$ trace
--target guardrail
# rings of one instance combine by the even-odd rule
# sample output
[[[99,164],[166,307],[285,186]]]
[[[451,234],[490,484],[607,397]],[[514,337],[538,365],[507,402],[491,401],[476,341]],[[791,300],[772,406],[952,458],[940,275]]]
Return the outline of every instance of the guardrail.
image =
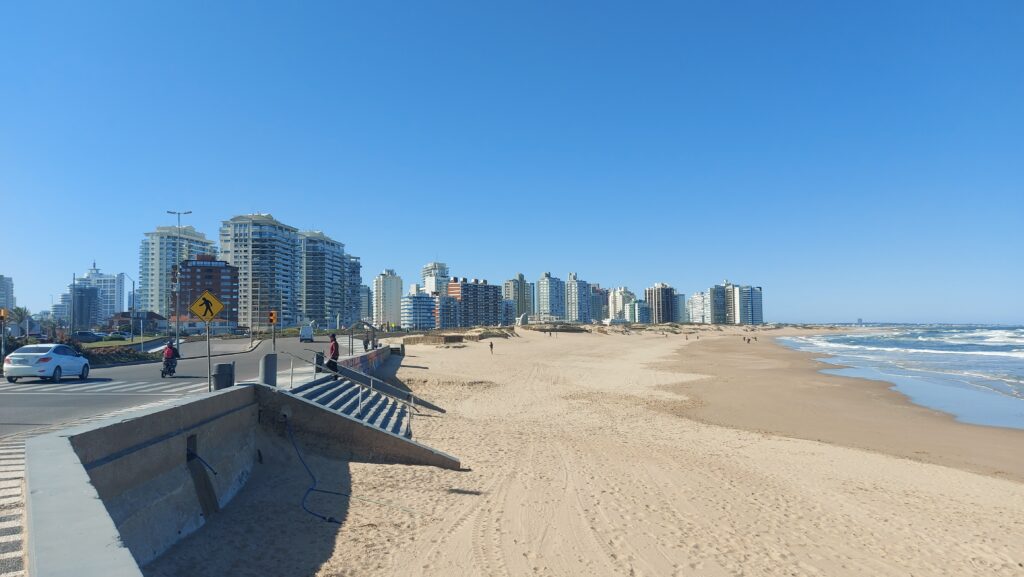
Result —
[[[375,388],[374,384],[378,383],[388,388],[394,388],[376,378],[340,365],[337,366],[337,371],[332,370],[323,365],[318,365],[314,362],[288,352],[280,351],[289,356],[321,370],[321,372],[348,379],[359,388],[358,393],[358,418],[364,422],[364,404],[376,392],[406,406],[408,415],[403,432],[404,436],[410,432],[413,415],[418,412],[416,405],[416,398],[411,392],[407,400],[386,391],[379,385]]]

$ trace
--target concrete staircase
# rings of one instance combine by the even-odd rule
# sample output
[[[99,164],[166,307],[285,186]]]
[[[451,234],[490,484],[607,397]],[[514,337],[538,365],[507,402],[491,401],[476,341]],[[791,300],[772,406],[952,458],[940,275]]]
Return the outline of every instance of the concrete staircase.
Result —
[[[411,407],[407,403],[376,389],[372,389],[345,378],[334,380],[327,377],[315,380],[287,391],[292,394],[316,403],[330,410],[360,421],[366,425],[407,438],[412,438],[411,420],[409,412]]]

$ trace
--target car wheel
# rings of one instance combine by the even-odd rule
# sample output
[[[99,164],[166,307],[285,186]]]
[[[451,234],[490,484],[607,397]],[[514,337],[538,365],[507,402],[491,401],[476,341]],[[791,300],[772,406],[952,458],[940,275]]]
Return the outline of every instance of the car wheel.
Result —
[[[16,383],[18,379],[18,377],[6,377],[7,382],[12,383]]]
[[[88,364],[84,364],[82,368],[82,371],[80,375],[80,380],[84,380],[88,379],[90,368]]]
[[[51,381],[54,383],[60,383],[62,374],[61,368],[59,366],[55,368],[51,377]]]

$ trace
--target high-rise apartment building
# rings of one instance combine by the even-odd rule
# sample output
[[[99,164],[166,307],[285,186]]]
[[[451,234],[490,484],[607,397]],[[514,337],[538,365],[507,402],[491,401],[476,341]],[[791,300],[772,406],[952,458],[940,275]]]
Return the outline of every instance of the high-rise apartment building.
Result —
[[[727,317],[727,304],[726,287],[723,285],[716,285],[709,288],[705,296],[704,309],[705,322],[712,324],[725,324]]]
[[[16,307],[16,299],[14,293],[14,285],[12,277],[0,275],[0,308],[10,309]]]
[[[179,277],[182,295],[180,309],[174,311],[174,316],[189,317],[189,306],[207,290],[215,296],[224,306],[216,320],[228,323],[238,323],[238,313],[239,277],[237,268],[222,260],[218,260],[212,255],[197,255],[195,259],[186,260],[181,264]]]
[[[684,293],[677,293],[675,294],[674,317],[674,322],[681,323],[689,323],[689,313],[686,296]]]
[[[344,310],[346,260],[343,244],[318,231],[303,231],[298,234],[300,259],[298,304],[300,323],[305,324],[315,321],[319,327],[339,327]]]
[[[443,294],[446,292],[448,283],[450,278],[448,265],[440,262],[430,262],[423,266],[421,270],[421,279],[424,292],[429,295],[436,294]]]
[[[96,287],[98,300],[96,305],[94,325],[101,325],[117,314],[124,312],[125,302],[125,278],[124,273],[116,275],[103,275],[96,266],[96,262],[92,261],[92,268],[86,272],[84,277],[79,278],[77,284],[86,287]]]
[[[565,319],[565,284],[561,279],[554,277],[548,272],[544,272],[541,277],[536,283],[537,305],[536,313],[540,321],[556,321]]]
[[[99,289],[94,286],[74,284],[70,292],[71,305],[70,309],[71,319],[71,330],[89,330],[99,326],[100,306]]]
[[[628,303],[625,308],[625,320],[634,323],[648,324],[652,322],[651,315],[651,309],[645,301],[639,300]]]
[[[363,317],[363,308],[364,304],[362,290],[365,288],[368,296],[369,288],[362,284],[360,257],[345,253],[343,262],[344,266],[342,309],[341,321],[343,326],[350,326],[357,321],[365,319],[369,321],[373,316],[367,310],[367,314]],[[368,297],[365,304],[368,310],[372,302]]]
[[[277,322],[281,327],[294,326],[300,321],[299,299],[301,259],[298,229],[279,222],[271,214],[249,214],[237,216],[223,222],[220,231],[221,257],[228,263],[238,268],[240,288],[239,295],[239,324],[251,327],[267,326],[269,311],[277,311]]]
[[[610,319],[627,319],[626,314],[626,306],[637,300],[635,294],[626,287],[617,287],[609,291],[608,302],[608,314]]]
[[[373,322],[373,296],[370,287],[366,285],[361,285],[358,287],[359,301],[359,316],[357,320],[361,320],[367,322]]]
[[[498,285],[491,285],[485,280],[474,279],[470,281],[465,278],[460,279],[453,277],[447,285],[447,295],[458,300],[458,308],[459,324],[464,327],[481,326],[493,326],[501,324],[501,314],[502,288]]]
[[[724,284],[726,297],[726,324],[763,324],[762,305],[762,292],[761,287],[755,287],[747,285],[732,285],[727,280]]]
[[[591,302],[590,306],[591,320],[595,322],[600,322],[609,317],[609,290],[601,288],[598,284],[590,284],[591,296]]]
[[[515,304],[514,316],[518,318],[523,314],[532,315],[534,312],[533,300],[534,302],[534,285],[526,280],[522,273],[518,273],[515,278],[505,281],[503,288],[503,299],[513,301]]]
[[[12,309],[12,308],[16,307],[16,301],[14,293],[14,286],[13,279],[4,275],[0,275],[0,308]]]
[[[140,245],[139,260],[137,307],[139,311],[155,312],[164,317],[170,317],[175,298],[172,271],[181,261],[192,259],[201,254],[216,255],[215,244],[202,233],[198,232],[191,226],[184,226],[180,228],[173,226],[159,226],[155,231],[146,233]]]
[[[401,326],[401,300],[403,288],[403,280],[391,269],[387,269],[373,279],[373,324],[379,327],[384,326]]]
[[[689,317],[688,322],[698,324],[706,324],[710,322],[706,314],[705,301],[706,303],[706,293],[702,292],[698,292],[691,295],[687,302],[687,308]]]
[[[589,284],[585,281],[579,280],[575,272],[570,272],[568,278],[565,282],[565,309],[566,313],[565,320],[572,322],[588,323],[591,322],[590,300],[590,291]]]
[[[453,297],[445,294],[434,295],[435,329],[442,329],[453,328],[461,326],[459,316],[459,301]]]
[[[665,283],[657,283],[652,287],[645,289],[645,301],[650,309],[651,323],[658,324],[672,322],[674,319],[675,291],[671,286]]]
[[[429,330],[435,328],[435,297],[417,290],[401,298],[401,325],[403,329],[420,330]]]

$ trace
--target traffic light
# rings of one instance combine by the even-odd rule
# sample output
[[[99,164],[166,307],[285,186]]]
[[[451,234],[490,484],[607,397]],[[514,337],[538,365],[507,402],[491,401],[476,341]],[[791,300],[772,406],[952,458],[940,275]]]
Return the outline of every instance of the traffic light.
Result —
[[[269,311],[269,323],[273,325],[277,324],[277,311]]]
[[[0,308],[0,321],[6,321],[7,317],[7,309],[5,308]]]

